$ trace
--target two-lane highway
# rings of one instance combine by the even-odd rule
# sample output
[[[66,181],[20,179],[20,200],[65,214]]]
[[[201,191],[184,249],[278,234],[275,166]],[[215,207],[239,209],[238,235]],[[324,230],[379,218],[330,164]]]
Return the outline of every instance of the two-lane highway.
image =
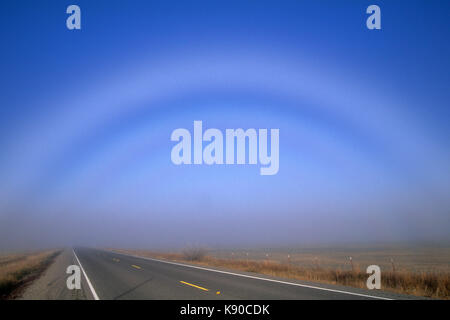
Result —
[[[282,299],[286,300],[297,299],[391,299],[408,297],[377,291],[377,292],[338,286],[316,284],[270,277],[262,275],[233,271],[227,271],[210,268],[126,255],[108,251],[86,248],[76,248],[73,252],[83,271],[83,275],[94,298],[103,299],[178,299],[183,300],[206,299],[252,299],[261,300]]]

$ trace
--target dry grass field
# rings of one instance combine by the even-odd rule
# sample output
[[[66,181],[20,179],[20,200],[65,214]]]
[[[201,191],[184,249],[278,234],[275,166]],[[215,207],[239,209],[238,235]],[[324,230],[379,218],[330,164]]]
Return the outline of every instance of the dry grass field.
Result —
[[[167,253],[144,250],[115,250],[115,251],[167,260],[189,262],[202,265],[227,268],[288,278],[365,288],[368,275],[365,271],[368,265],[374,264],[379,265],[382,271],[382,289],[387,291],[443,299],[450,299],[450,247],[409,247],[405,246],[359,247],[355,246],[343,248],[300,248],[292,250],[280,249],[217,250],[191,249],[179,252]]]
[[[25,253],[3,254],[0,255],[0,299],[5,299],[14,298],[16,292],[24,285],[39,276],[60,252],[59,250],[47,250],[49,251],[29,252]]]

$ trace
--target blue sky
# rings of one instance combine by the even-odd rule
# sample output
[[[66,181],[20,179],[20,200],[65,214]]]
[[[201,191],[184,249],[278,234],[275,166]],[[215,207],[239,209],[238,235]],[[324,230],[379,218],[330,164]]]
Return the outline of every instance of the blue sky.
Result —
[[[3,247],[76,243],[94,245],[152,246],[183,246],[190,242],[205,245],[266,245],[338,242],[448,240],[450,224],[449,89],[450,82],[448,2],[432,1],[94,1],[19,1],[3,1],[0,7],[0,35],[2,39],[0,85],[0,242]],[[280,170],[276,176],[259,176],[259,166],[174,166],[170,160],[172,130],[180,128],[192,129],[194,119],[203,121],[205,128],[280,128]],[[82,30],[70,31],[65,26],[67,5],[77,3],[82,11]],[[382,30],[367,30],[365,9],[373,3],[381,6]]]

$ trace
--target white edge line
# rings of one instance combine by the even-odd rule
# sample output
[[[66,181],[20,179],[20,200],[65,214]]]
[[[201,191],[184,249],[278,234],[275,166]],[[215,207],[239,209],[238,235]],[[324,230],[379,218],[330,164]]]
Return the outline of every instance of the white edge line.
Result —
[[[73,248],[72,250],[74,255],[87,281],[89,287],[94,298],[94,300],[100,300],[88,277],[81,264],[81,263],[78,258]]]
[[[107,251],[109,252],[126,256],[165,263],[170,264],[187,267],[208,271],[226,274],[243,277],[284,284],[314,289],[333,292],[346,294],[351,295],[384,300],[395,300],[393,299],[384,297],[362,294],[339,290],[320,287],[314,286],[283,281],[242,274],[224,271],[202,267],[173,262],[146,257],[139,256],[121,253],[113,251]]]

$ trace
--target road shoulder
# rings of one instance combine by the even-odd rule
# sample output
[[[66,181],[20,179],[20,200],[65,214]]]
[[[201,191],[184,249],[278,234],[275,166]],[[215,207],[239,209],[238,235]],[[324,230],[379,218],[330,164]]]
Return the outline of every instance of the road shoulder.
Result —
[[[89,298],[85,293],[86,292],[84,283],[82,280],[82,288],[78,290],[68,290],[66,283],[67,277],[69,276],[66,272],[68,265],[77,265],[75,258],[71,249],[64,249],[42,275],[27,287],[18,299],[23,300],[84,300]]]

